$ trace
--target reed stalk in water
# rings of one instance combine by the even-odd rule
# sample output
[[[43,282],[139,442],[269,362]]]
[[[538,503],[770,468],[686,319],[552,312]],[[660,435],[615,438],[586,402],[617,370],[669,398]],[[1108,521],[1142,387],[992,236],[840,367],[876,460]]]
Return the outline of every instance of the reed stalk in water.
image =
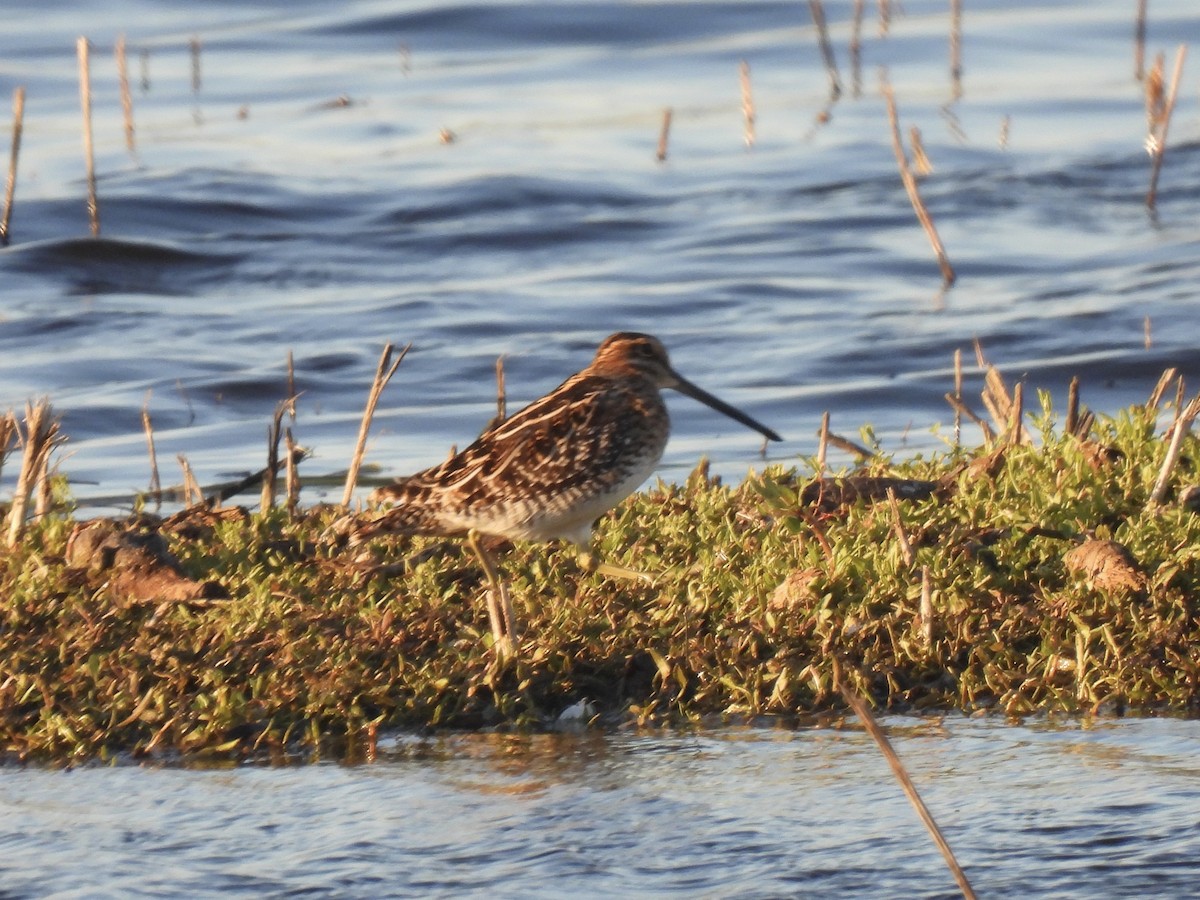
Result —
[[[162,492],[152,423],[149,408],[149,392],[148,392],[141,412],[143,427],[145,433],[149,458],[151,474],[149,485],[150,495],[155,498],[156,502],[161,501]]]
[[[656,159],[660,162],[667,160],[669,136],[673,113],[673,109],[669,107],[663,110],[662,120],[656,153]]]
[[[7,246],[10,239],[10,226],[23,125],[25,90],[24,86],[19,86],[14,90],[13,105],[13,123],[9,165],[7,174],[3,214],[0,220],[0,246]]]
[[[114,48],[122,106],[126,145],[129,152],[134,153],[136,148],[134,123],[133,118],[133,104],[129,81],[128,72],[125,35],[121,33],[118,37]]]
[[[1187,49],[1186,45],[1180,45],[1177,51],[1171,83],[1164,102],[1160,105],[1152,103],[1148,93],[1148,116],[1150,120],[1147,145],[1153,160],[1150,184],[1146,200],[1147,207],[1152,211],[1156,208],[1158,182],[1164,158],[1171,116],[1174,109]],[[1158,70],[1161,71],[1161,59]]]
[[[810,12],[817,31],[819,47],[830,82],[830,100],[835,101],[840,97],[842,90],[841,81],[828,31],[824,8],[821,0],[809,0]]]
[[[81,107],[82,111],[83,146],[86,168],[88,196],[87,207],[91,232],[94,237],[100,234],[100,223],[98,207],[94,158],[92,120],[92,100],[90,80],[89,50],[90,46],[88,40],[84,35],[77,39],[77,52],[79,67]]]
[[[1135,79],[1141,81],[1144,75],[1147,0],[1138,0],[1135,23],[1134,44],[1134,71]]]
[[[50,453],[58,442],[59,422],[53,418],[49,400],[26,403],[23,432],[17,427],[23,448],[22,463],[12,501],[8,513],[6,544],[10,549],[17,546],[25,526],[26,515],[31,494],[44,476]]]
[[[753,147],[756,139],[756,110],[752,90],[750,75],[750,67],[748,61],[742,60],[739,66],[739,75],[744,123],[744,140],[747,147]]]
[[[368,397],[354,451],[347,474],[346,483],[341,505],[345,508],[349,508],[365,452],[367,438],[375,410],[382,392],[395,373],[404,358],[411,347],[411,343],[403,347],[393,362],[394,345],[388,342],[382,352]]]

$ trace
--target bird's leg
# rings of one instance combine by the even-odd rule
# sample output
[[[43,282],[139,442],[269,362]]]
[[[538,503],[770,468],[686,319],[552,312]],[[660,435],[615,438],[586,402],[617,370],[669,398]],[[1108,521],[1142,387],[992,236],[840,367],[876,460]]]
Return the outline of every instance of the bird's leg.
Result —
[[[514,647],[513,643],[516,633],[515,615],[508,586],[499,578],[494,561],[482,543],[480,533],[473,529],[468,532],[468,543],[478,559],[488,581],[487,603],[490,622],[498,655],[503,658],[512,654]]]
[[[587,546],[579,548],[578,561],[583,569],[590,573],[597,573],[615,578],[653,583],[654,578],[650,574],[631,569],[614,564],[601,561]]]

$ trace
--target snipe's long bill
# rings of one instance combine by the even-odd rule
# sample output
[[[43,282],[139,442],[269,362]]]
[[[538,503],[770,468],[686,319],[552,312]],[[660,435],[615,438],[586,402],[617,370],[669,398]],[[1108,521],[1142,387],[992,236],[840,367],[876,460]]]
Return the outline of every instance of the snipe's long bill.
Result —
[[[470,534],[477,549],[479,534],[518,540],[567,540],[586,550],[594,520],[629,496],[650,477],[661,458],[669,436],[670,420],[660,391],[671,387],[777,442],[778,433],[684,378],[672,368],[662,342],[650,335],[624,332],[611,335],[600,345],[591,364],[550,393],[484,432],[474,443],[445,462],[375,491],[370,499],[386,507],[356,526],[352,539],[359,540],[381,532],[451,536]],[[493,615],[493,630],[501,636]]]

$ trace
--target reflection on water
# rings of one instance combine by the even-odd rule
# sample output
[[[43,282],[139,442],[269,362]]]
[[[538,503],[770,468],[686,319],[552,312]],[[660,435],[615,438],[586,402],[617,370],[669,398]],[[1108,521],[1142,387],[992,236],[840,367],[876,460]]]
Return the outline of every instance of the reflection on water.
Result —
[[[15,897],[83,892],[253,896],[304,892],[350,896],[545,896],[869,896],[952,897],[956,891],[942,861],[870,739],[859,731],[745,728],[693,734],[458,735],[385,740],[373,764],[203,770],[124,767],[55,771],[0,769],[0,795],[6,815],[0,830],[0,883]],[[1141,720],[1011,726],[995,719],[885,719],[891,737],[981,897],[1191,896],[1200,844],[1200,726],[1193,721]]]

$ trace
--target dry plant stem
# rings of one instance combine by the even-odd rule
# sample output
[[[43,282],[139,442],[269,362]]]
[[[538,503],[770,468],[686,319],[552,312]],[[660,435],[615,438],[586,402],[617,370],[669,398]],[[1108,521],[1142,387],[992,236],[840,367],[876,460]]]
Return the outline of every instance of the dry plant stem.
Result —
[[[133,105],[129,82],[128,73],[125,35],[121,34],[117,39],[114,50],[122,105],[126,145],[130,153],[135,152],[135,132],[133,118]]]
[[[900,509],[894,488],[888,487],[887,494],[893,519],[893,526],[905,565],[911,568],[915,563],[915,556],[902,522]]]
[[[497,395],[497,404],[496,425],[504,422],[507,417],[506,410],[506,391],[504,365],[504,356],[497,356],[496,367]]]
[[[191,63],[191,89],[193,93],[199,93],[201,86],[201,42],[198,36],[193,36],[189,41],[189,48]]]
[[[295,402],[298,397],[296,385],[294,362],[293,352],[289,349],[287,356],[287,387],[289,400],[288,410],[289,416],[294,423],[296,419],[296,407]]]
[[[933,627],[934,615],[932,601],[932,588],[928,566],[921,566],[921,591],[920,614],[922,633],[926,645],[933,646]]]
[[[80,36],[77,41],[77,51],[79,67],[81,108],[82,112],[83,146],[85,159],[88,195],[87,207],[91,232],[92,236],[99,236],[100,229],[94,161],[92,121],[92,100],[90,83],[89,44],[87,37]]]
[[[924,149],[920,131],[918,127],[910,126],[910,144],[912,148],[913,160],[916,168],[916,172],[922,176],[926,176],[932,173],[933,167]]]
[[[48,401],[43,400],[36,403],[26,403],[24,432],[20,435],[23,446],[22,463],[10,508],[5,542],[10,549],[16,546],[23,531],[30,495],[47,463],[49,454],[54,445],[59,425],[51,418],[51,408]]]
[[[838,679],[838,687],[844,697],[882,752],[898,782],[925,825],[944,858],[964,897],[973,900],[976,896],[965,874],[958,863],[952,850],[922,799],[897,754],[865,703],[856,693]]]
[[[825,471],[827,451],[829,442],[830,426],[830,414],[827,410],[822,417],[821,427],[819,433],[819,440],[817,452],[817,466],[819,475],[823,475]]]
[[[1014,388],[1008,432],[1008,442],[1012,447],[1023,443],[1024,429],[1022,424],[1023,414],[1023,382],[1018,382]]]
[[[1148,507],[1162,506],[1171,474],[1180,456],[1183,439],[1190,430],[1195,418],[1200,412],[1200,395],[1198,395],[1179,413],[1173,425],[1171,440],[1158,477],[1148,502]]]
[[[148,396],[142,411],[142,422],[146,437],[151,473],[149,488],[150,493],[157,501],[161,500],[162,491],[157,459],[156,449],[151,418],[148,407],[149,398]]]
[[[666,160],[668,152],[669,135],[673,113],[672,108],[668,107],[663,112],[662,121],[656,153],[656,158],[660,163]]]
[[[1136,80],[1142,80],[1144,72],[1146,22],[1147,0],[1138,0],[1138,4],[1135,23],[1134,45],[1134,74]]]
[[[961,410],[963,377],[962,372],[962,355],[960,347],[955,349],[954,356],[954,397],[959,405],[954,405],[955,416],[954,423],[954,441],[955,447],[961,446],[961,438],[962,412]]]
[[[1162,398],[1171,382],[1175,380],[1178,374],[1177,369],[1172,366],[1164,371],[1155,387],[1148,398],[1147,406],[1151,408],[1157,408],[1161,402]]]
[[[830,99],[835,101],[840,97],[842,90],[837,64],[829,37],[828,29],[822,0],[809,0],[810,11],[817,30],[819,46],[830,81]]]
[[[980,417],[960,398],[947,392],[944,396],[950,406],[962,415],[967,417],[973,423],[980,428],[984,435],[985,443],[990,445],[995,440],[995,435],[989,424]]]
[[[952,83],[952,96],[955,101],[962,97],[962,68],[961,45],[962,23],[962,0],[951,0],[951,20],[949,44],[950,50],[950,71]]]
[[[954,283],[956,275],[948,259],[931,217],[920,196],[915,177],[912,172],[902,143],[894,95],[890,85],[884,79],[882,89],[886,100],[893,141],[893,147],[902,181],[915,212],[924,229],[933,248],[943,277],[943,284],[948,287]]]
[[[0,416],[0,474],[2,474],[4,462],[8,454],[14,438],[17,433],[17,423],[14,414],[10,411]]]
[[[750,75],[750,67],[747,61],[741,60],[739,67],[739,79],[741,91],[742,105],[744,120],[744,140],[747,147],[753,147],[756,139],[755,123],[756,119],[756,111],[753,98]]]
[[[140,86],[143,93],[148,92],[150,88],[149,62],[150,58],[150,52],[147,48],[140,51],[139,58]]]
[[[865,0],[854,0],[852,19],[852,31],[849,45],[852,73],[852,96],[856,98],[860,97],[862,81],[861,72],[861,34]]]
[[[411,347],[411,343],[402,348],[395,360],[391,360],[395,347],[389,341],[383,349],[369,395],[362,419],[354,453],[348,470],[346,484],[341,505],[344,509],[349,507],[360,470],[372,419],[381,394]]]
[[[10,225],[21,139],[23,130],[23,118],[25,91],[23,85],[14,89],[13,106],[13,123],[9,165],[7,174],[3,214],[0,220],[0,246],[7,246],[10,239]]]
[[[879,14],[879,36],[884,37],[888,34],[890,26],[891,16],[891,5],[890,0],[879,0],[878,4]]]
[[[1079,424],[1079,379],[1075,375],[1069,384],[1067,413],[1064,428],[1067,433],[1075,434]]]
[[[1152,210],[1156,207],[1158,181],[1164,158],[1170,121],[1176,100],[1187,49],[1186,45],[1180,45],[1178,49],[1167,99],[1158,130],[1149,190],[1147,194],[1146,205]]]
[[[289,517],[295,518],[298,507],[300,488],[298,465],[300,454],[291,429],[287,428],[285,432],[285,446],[287,451],[286,464],[286,506]]]
[[[828,444],[838,448],[861,459],[869,459],[875,456],[875,452],[846,438],[834,433],[828,433],[827,438]],[[764,449],[766,445],[766,441],[764,441]],[[765,457],[765,448],[763,454]]]
[[[189,462],[183,454],[178,454],[177,457],[183,473],[183,482],[184,504],[189,506],[203,502],[203,494],[195,478]]]

